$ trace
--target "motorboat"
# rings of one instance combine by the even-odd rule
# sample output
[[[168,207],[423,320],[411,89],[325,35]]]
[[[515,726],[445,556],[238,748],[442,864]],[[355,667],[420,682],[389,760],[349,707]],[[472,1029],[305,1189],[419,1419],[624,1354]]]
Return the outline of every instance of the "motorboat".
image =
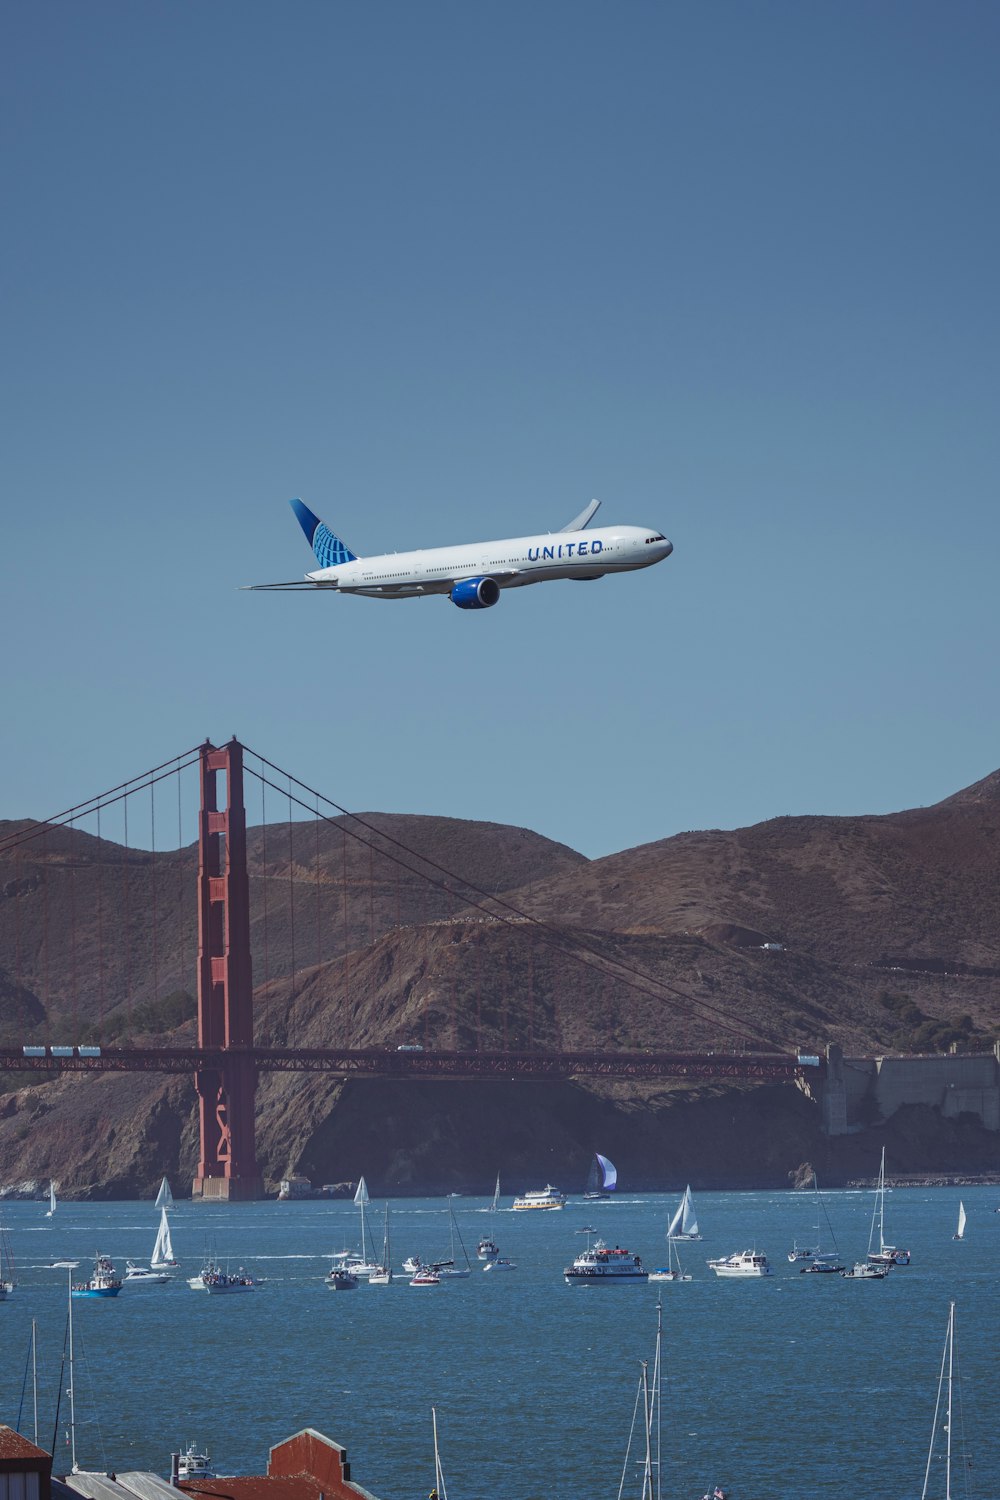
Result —
[[[333,1268],[325,1279],[327,1286],[336,1291],[343,1291],[356,1289],[359,1285],[359,1278],[347,1269]]]
[[[762,1277],[774,1274],[765,1254],[748,1249],[742,1252],[738,1252],[726,1257],[708,1260],[707,1264],[717,1276],[730,1278],[753,1277]]]
[[[255,1289],[258,1284],[254,1277],[241,1266],[234,1275],[216,1270],[205,1276],[203,1272],[204,1289],[212,1296],[249,1292]]]
[[[509,1271],[517,1268],[517,1264],[512,1261],[507,1256],[496,1255],[483,1266],[483,1271]]]
[[[884,1279],[888,1276],[890,1268],[888,1264],[877,1263],[870,1261],[856,1262],[851,1269],[842,1271],[841,1275],[846,1279],[866,1279],[871,1280]]]
[[[424,1264],[419,1256],[408,1256],[402,1263],[403,1271],[412,1276],[417,1274],[426,1268]]]
[[[800,1266],[800,1274],[842,1274],[845,1270],[845,1266],[839,1259],[836,1253],[822,1254],[817,1253],[807,1265]]]
[[[71,1295],[76,1298],[110,1298],[118,1295],[123,1285],[122,1279],[117,1276],[113,1263],[109,1257],[98,1253],[95,1258],[93,1275],[85,1282],[71,1285]]]
[[[628,1281],[646,1282],[649,1274],[643,1266],[639,1256],[619,1246],[608,1247],[603,1240],[598,1240],[581,1253],[563,1273],[567,1284],[607,1284]]]
[[[179,1481],[208,1479],[217,1477],[215,1469],[211,1464],[210,1455],[206,1452],[198,1452],[194,1445],[189,1445],[187,1449],[178,1455],[177,1476]]]
[[[499,1254],[499,1248],[492,1236],[485,1236],[479,1242],[477,1248],[477,1255],[479,1259],[490,1261],[495,1259]]]
[[[410,1287],[435,1286],[441,1284],[441,1277],[430,1268],[422,1268],[415,1273],[409,1283]]]
[[[171,1278],[168,1273],[137,1265],[130,1261],[126,1261],[125,1282],[131,1285],[163,1285],[168,1284]]]
[[[556,1210],[563,1209],[565,1205],[565,1194],[560,1190],[549,1183],[544,1190],[530,1190],[513,1200],[513,1210]]]

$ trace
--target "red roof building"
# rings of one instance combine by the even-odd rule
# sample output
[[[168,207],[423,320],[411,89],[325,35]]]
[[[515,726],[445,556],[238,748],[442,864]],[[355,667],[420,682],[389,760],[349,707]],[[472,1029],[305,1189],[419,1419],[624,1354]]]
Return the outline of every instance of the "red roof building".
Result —
[[[266,1476],[228,1476],[208,1479],[182,1480],[179,1487],[192,1496],[218,1496],[222,1500],[376,1500],[369,1492],[351,1481],[346,1449],[312,1429],[306,1428],[270,1449]]]
[[[51,1456],[8,1426],[0,1425],[0,1500],[51,1500]]]

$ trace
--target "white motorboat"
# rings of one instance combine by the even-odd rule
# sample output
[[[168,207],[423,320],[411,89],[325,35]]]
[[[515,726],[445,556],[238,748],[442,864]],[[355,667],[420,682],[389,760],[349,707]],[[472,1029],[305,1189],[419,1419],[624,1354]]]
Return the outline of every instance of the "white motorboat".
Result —
[[[517,1268],[517,1264],[505,1256],[500,1255],[496,1255],[483,1266],[483,1271],[509,1271]]]
[[[765,1254],[749,1249],[742,1252],[738,1252],[726,1257],[708,1260],[707,1263],[717,1276],[729,1278],[743,1278],[748,1277],[757,1278],[774,1274]]]
[[[126,1261],[125,1282],[131,1285],[164,1285],[169,1283],[171,1279],[170,1274],[155,1269],[138,1266],[131,1261]]]
[[[490,1236],[484,1236],[479,1242],[477,1248],[477,1255],[479,1259],[487,1261],[495,1260],[499,1253],[499,1248],[491,1234]]]
[[[198,1480],[218,1477],[215,1470],[212,1466],[208,1452],[199,1452],[194,1445],[189,1445],[186,1451],[181,1452],[178,1456],[177,1473],[179,1480]]]
[[[567,1284],[607,1284],[629,1282],[646,1282],[649,1274],[643,1266],[639,1256],[619,1246],[608,1247],[603,1240],[597,1240],[592,1247],[588,1247],[563,1273]]]
[[[557,1188],[550,1184],[543,1190],[531,1190],[514,1199],[513,1209],[518,1211],[527,1210],[562,1210],[565,1205],[565,1195]]]
[[[668,1240],[700,1241],[702,1237],[699,1231],[698,1222],[694,1207],[690,1185],[687,1185],[677,1208],[668,1226],[667,1233]]]
[[[412,1276],[418,1274],[426,1268],[423,1262],[419,1256],[408,1256],[402,1263],[403,1271]]]
[[[409,1282],[410,1287],[436,1286],[441,1284],[441,1277],[429,1268],[422,1268],[415,1273]]]

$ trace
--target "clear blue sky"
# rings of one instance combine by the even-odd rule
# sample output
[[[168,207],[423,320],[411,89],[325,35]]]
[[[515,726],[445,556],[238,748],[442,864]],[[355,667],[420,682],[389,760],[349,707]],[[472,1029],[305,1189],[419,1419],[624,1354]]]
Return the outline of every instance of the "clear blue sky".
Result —
[[[437,813],[525,824],[594,855],[695,827],[736,826],[785,812],[878,812],[935,801],[1000,766],[997,624],[1000,322],[1000,8],[991,3],[495,3],[63,3],[4,8],[2,694],[0,817],[44,816],[207,737],[237,736],[353,808]],[[300,577],[312,560],[286,501],[300,495],[361,553],[556,529],[598,495],[604,520],[656,525],[675,542],[673,557],[642,575],[508,592],[495,609],[468,615],[442,599],[383,604],[341,597],[240,594],[238,584]]]

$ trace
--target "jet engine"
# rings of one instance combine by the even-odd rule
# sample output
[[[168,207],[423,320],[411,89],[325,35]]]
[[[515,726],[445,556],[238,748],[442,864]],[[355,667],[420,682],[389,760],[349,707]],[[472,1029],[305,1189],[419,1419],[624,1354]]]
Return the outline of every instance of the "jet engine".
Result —
[[[500,588],[495,579],[488,576],[463,580],[454,586],[449,595],[452,602],[459,608],[473,610],[489,608],[498,602],[500,595]]]

